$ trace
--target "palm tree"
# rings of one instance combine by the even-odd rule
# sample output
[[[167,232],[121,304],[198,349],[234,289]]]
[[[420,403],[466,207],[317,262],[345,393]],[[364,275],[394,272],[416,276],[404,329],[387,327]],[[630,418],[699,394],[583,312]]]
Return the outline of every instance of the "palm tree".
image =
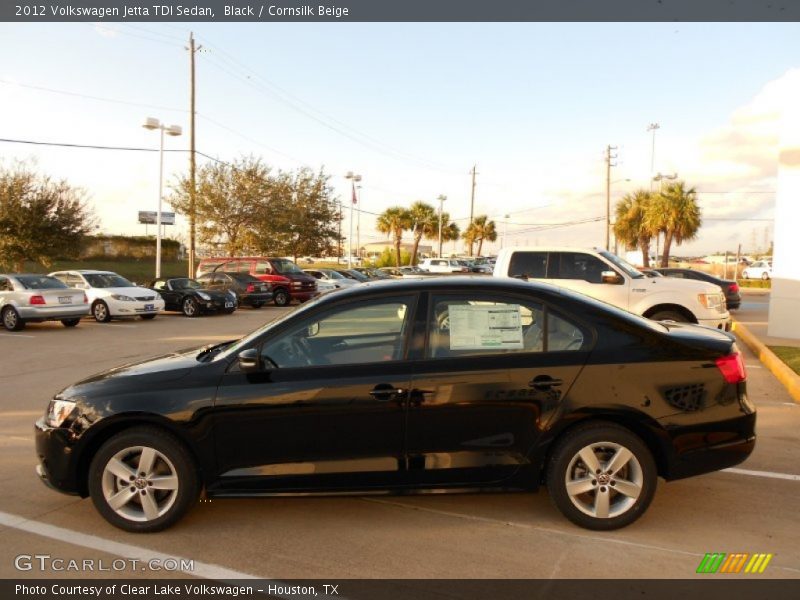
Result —
[[[401,248],[403,232],[408,229],[411,229],[410,215],[408,210],[400,206],[394,206],[386,209],[377,219],[377,228],[380,232],[391,235],[393,237],[396,253],[396,266],[401,266]]]
[[[667,268],[673,240],[677,245],[695,238],[702,223],[701,211],[697,203],[697,194],[695,188],[687,189],[683,181],[678,181],[668,185],[659,193],[655,195],[647,213],[646,221],[650,228],[664,232],[664,241],[661,266]]]
[[[442,220],[443,224],[442,233],[442,241],[444,242],[457,240],[461,237],[461,233],[460,229],[456,223],[451,221],[447,225],[443,225],[449,221],[449,213],[442,213]],[[438,238],[438,229],[437,231],[437,240]]]
[[[647,223],[647,218],[652,201],[652,196],[650,192],[642,188],[632,193],[626,194],[615,206],[615,222],[613,227],[615,236],[618,240],[623,242],[627,248],[639,248],[642,253],[642,266],[649,269],[649,250],[652,237],[654,232]]]
[[[472,251],[474,243],[478,242],[478,255],[480,256],[484,240],[492,241],[496,241],[497,237],[496,227],[494,221],[489,221],[487,215],[481,215],[474,218],[473,221],[467,228],[463,235],[464,240],[469,244],[470,256],[473,255]]]
[[[435,210],[432,206],[421,201],[418,201],[413,204],[408,212],[412,226],[413,238],[413,245],[410,264],[415,266],[417,259],[418,247],[423,237],[430,238],[435,233],[438,237],[438,216]]]

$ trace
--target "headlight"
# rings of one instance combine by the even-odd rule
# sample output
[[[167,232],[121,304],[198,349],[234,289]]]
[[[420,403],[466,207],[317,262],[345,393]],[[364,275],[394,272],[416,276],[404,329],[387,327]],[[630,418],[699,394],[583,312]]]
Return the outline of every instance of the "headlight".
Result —
[[[698,300],[703,307],[707,309],[715,309],[722,305],[723,299],[723,295],[716,293],[710,293],[708,294],[698,294]]]
[[[211,297],[207,294],[203,292],[197,292],[197,295],[204,300],[208,301],[211,300]]]
[[[67,400],[55,399],[50,401],[47,414],[46,421],[47,425],[53,427],[60,427],[76,406],[75,400]]]
[[[119,301],[123,301],[130,302],[134,301],[134,298],[131,297],[126,295],[116,294],[112,294],[112,298]]]

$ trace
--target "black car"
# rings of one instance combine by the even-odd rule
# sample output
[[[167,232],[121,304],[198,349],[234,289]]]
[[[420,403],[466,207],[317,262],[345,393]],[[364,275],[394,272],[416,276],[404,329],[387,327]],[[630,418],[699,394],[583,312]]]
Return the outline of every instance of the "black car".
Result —
[[[728,280],[719,278],[705,272],[684,268],[658,268],[656,271],[667,277],[681,278],[698,280],[712,283],[719,286],[723,291],[726,299],[727,309],[732,310],[740,308],[741,302],[740,288],[737,282],[733,280]]]
[[[226,292],[209,289],[196,280],[189,278],[175,278],[165,279],[161,278],[150,283],[147,287],[156,291],[161,295],[165,303],[164,310],[181,312],[188,317],[195,317],[205,312],[223,312],[231,315],[236,309],[236,300],[234,296]]]
[[[544,483],[559,510],[576,525],[604,531],[628,525],[644,513],[654,495],[658,476],[670,481],[729,467],[744,462],[755,446],[755,410],[746,393],[744,362],[730,334],[686,323],[655,322],[592,299],[545,284],[481,277],[451,277],[368,283],[317,298],[243,338],[123,366],[81,381],[58,393],[35,426],[39,477],[62,492],[91,497],[98,511],[113,525],[129,531],[154,531],[170,526],[195,504],[202,489],[208,497],[255,496],[290,493],[463,491],[481,489],[534,490]],[[694,511],[716,510],[710,497],[695,500]]]
[[[230,272],[212,272],[199,276],[198,280],[211,290],[231,292],[236,296],[238,306],[248,306],[255,309],[260,308],[273,299],[273,293],[271,284],[263,281],[248,273]]]

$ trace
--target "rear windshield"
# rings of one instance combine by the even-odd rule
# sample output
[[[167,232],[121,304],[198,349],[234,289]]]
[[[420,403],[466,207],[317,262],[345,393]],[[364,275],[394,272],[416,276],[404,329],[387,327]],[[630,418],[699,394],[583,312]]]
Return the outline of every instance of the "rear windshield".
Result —
[[[15,278],[22,284],[25,289],[63,289],[68,287],[66,284],[53,277],[42,275],[20,275]]]
[[[94,288],[134,287],[132,283],[126,279],[114,273],[105,273],[103,274],[84,274],[84,276],[89,285]]]

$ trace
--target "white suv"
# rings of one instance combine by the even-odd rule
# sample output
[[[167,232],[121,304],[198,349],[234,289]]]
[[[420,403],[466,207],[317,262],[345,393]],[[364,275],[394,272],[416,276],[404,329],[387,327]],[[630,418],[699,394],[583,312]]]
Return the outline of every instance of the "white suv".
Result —
[[[543,281],[590,296],[654,320],[666,320],[695,323],[727,331],[731,329],[731,320],[722,290],[718,286],[700,281],[663,277],[649,278],[619,257],[606,251],[594,249],[533,247],[527,248],[500,249],[493,275],[497,277],[510,277]]]
[[[50,276],[57,278],[72,288],[77,288],[85,291],[91,308],[91,313],[98,322],[107,322],[116,317],[129,317],[140,316],[144,319],[153,319],[159,311],[164,309],[165,304],[160,294],[151,289],[136,286],[126,279],[113,272],[88,270],[77,270],[73,271],[62,271],[50,273]]]
[[[422,270],[433,273],[458,273],[469,272],[469,268],[462,264],[457,259],[435,258],[428,258],[420,262],[418,266]]]

